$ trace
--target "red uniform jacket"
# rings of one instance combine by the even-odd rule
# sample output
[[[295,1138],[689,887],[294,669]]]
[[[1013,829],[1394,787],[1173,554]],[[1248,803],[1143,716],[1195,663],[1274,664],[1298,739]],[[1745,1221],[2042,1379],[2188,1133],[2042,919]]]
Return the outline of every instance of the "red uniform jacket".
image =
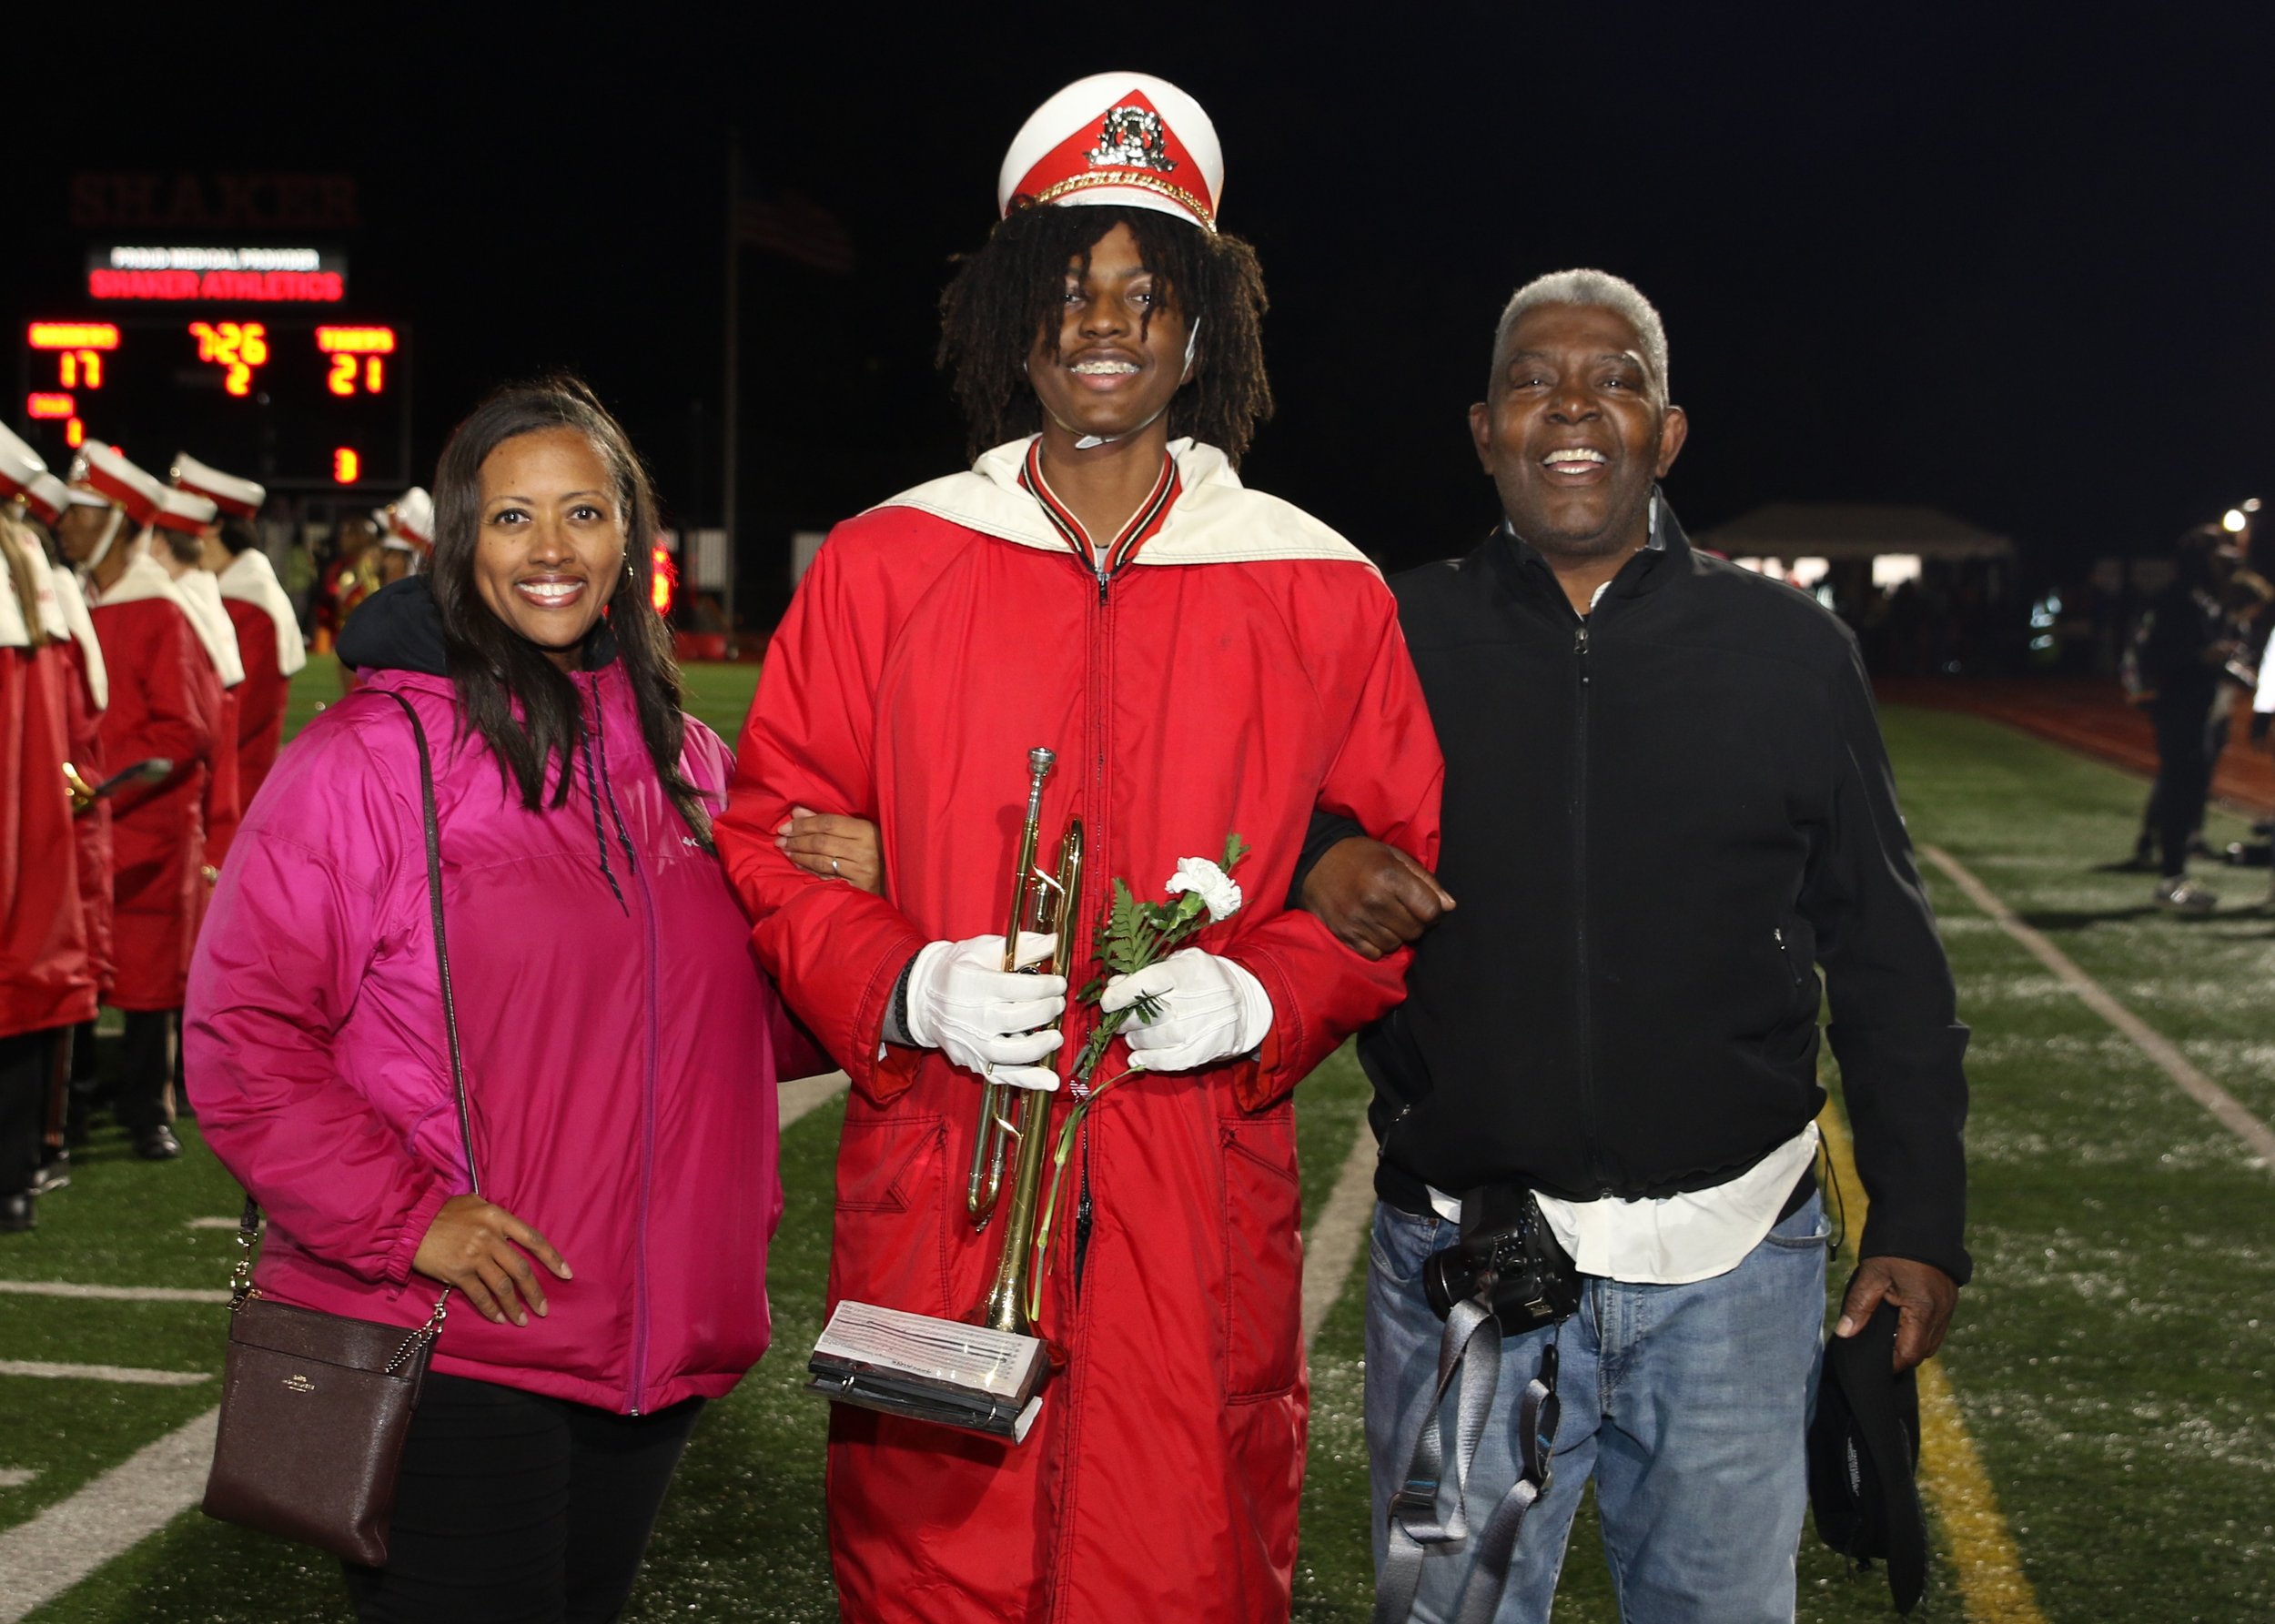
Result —
[[[69,570],[56,570],[50,575],[70,638],[55,645],[69,676],[65,690],[66,735],[74,767],[89,784],[99,784],[106,774],[99,738],[101,716],[107,702],[107,676],[99,643],[77,580]],[[88,956],[99,1002],[106,1001],[115,973],[109,801],[104,800],[73,818],[77,879],[86,927]]]
[[[250,550],[238,555],[217,579],[223,604],[234,629],[246,679],[237,690],[238,707],[235,741],[239,815],[248,809],[274,763],[282,741],[291,676],[306,662],[298,620],[268,559]],[[220,864],[235,825],[227,833],[209,841],[209,862]]]
[[[840,1149],[831,1296],[952,1318],[976,1307],[1001,1236],[975,1236],[962,1209],[978,1103],[976,1080],[935,1052],[879,1048],[885,1006],[900,972],[923,943],[999,932],[1032,746],[1059,752],[1043,804],[1049,839],[1076,815],[1087,825],[1087,943],[1116,876],[1155,899],[1182,856],[1218,856],[1229,832],[1254,848],[1237,873],[1249,905],[1198,944],[1244,964],[1270,995],[1274,1025],[1259,1054],[1194,1074],[1137,1077],[1100,1097],[1065,1183],[1041,1328],[1068,1356],[1022,1447],[842,1407],[832,1419],[828,1522],[844,1616],[851,1621],[1165,1620],[1250,1624],[1289,1615],[1308,1410],[1299,1324],[1299,1190],[1289,1090],[1347,1034],[1402,996],[1403,955],[1371,963],[1340,947],[1312,916],[1281,908],[1314,806],[1329,806],[1434,864],[1441,761],[1387,589],[1360,553],[1294,508],[1243,489],[1216,449],[1178,441],[1181,495],[1132,563],[1104,587],[1016,481],[1024,441],[837,528],[815,561],[771,646],[718,843],[756,924],[754,942],[791,1005],[854,1079]],[[772,832],[794,803],[873,818],[882,831],[888,898],[804,873],[774,850]],[[1085,1174],[1095,1213],[1078,1293],[1073,1266],[1074,1209]],[[1092,1014],[1077,1010],[1058,1064],[1068,1071]],[[1117,1043],[1097,1075],[1124,1069]]]
[[[181,1006],[189,957],[205,895],[203,806],[224,703],[219,677],[163,568],[147,555],[139,556],[92,609],[92,616],[108,673],[110,696],[98,734],[107,771],[116,772],[150,757],[165,757],[174,763],[172,774],[155,786],[127,785],[112,798],[115,978],[109,1003],[128,1011],[167,1010]]]
[[[274,629],[268,613],[258,606],[226,598],[224,602],[237,641],[245,673],[244,682],[231,692],[236,701],[233,736],[228,740],[236,772],[236,806],[226,817],[217,807],[207,837],[207,862],[217,867],[223,862],[245,811],[273,762],[283,735],[288,682],[278,668]]]
[[[195,568],[175,579],[176,594],[183,601],[219,682],[219,705],[214,720],[214,741],[202,810],[206,846],[199,868],[203,883],[197,890],[193,939],[209,900],[214,873],[243,813],[237,742],[245,672],[234,629],[215,575]]]
[[[96,1006],[95,975],[89,957],[86,922],[76,875],[76,847],[63,770],[67,755],[66,690],[74,673],[66,663],[66,629],[43,559],[27,560],[39,602],[19,604],[9,571],[0,573],[0,1037],[41,1031],[92,1019]],[[28,539],[16,538],[5,544],[28,549]]]

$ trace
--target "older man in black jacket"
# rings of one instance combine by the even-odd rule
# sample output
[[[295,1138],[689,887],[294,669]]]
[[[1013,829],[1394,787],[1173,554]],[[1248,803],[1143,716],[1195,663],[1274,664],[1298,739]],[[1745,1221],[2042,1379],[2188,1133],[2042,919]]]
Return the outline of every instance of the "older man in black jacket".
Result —
[[[1935,1351],[1970,1266],[1963,1245],[1966,1030],[1906,838],[1862,663],[1848,630],[1805,595],[1693,550],[1659,489],[1688,428],[1667,397],[1666,340],[1656,311],[1623,279],[1577,270],[1521,288],[1500,324],[1487,401],[1471,409],[1472,435],[1507,518],[1478,550],[1393,582],[1447,762],[1442,869],[1433,880],[1399,853],[1321,822],[1302,897],[1351,944],[1373,952],[1419,938],[1406,1005],[1363,1041],[1380,1145],[1366,1389],[1378,1538],[1420,1566],[1418,1619],[1451,1618],[1489,1515],[1513,1482],[1544,1476],[1515,1435],[1522,1392],[1556,1341],[1562,1371],[1552,1482],[1523,1526],[1497,1620],[1545,1619],[1580,1488],[1593,1475],[1608,1553],[1628,1620],[1789,1620],[1805,1482],[1803,1440],[1824,1310],[1827,1227],[1815,1179],[1820,968],[1870,1215],[1836,1333],[1854,1334],[1885,1301],[1899,1309],[1898,1368]],[[1505,1335],[1497,1395],[1466,1480],[1471,1538],[1437,1539],[1420,1558],[1385,1519],[1433,1402],[1441,1326],[1424,1296],[1425,1262],[1456,1242],[1463,1200],[1527,1190],[1579,1276],[1579,1310],[1559,1326]],[[1428,1535],[1427,1488],[1393,1520]]]

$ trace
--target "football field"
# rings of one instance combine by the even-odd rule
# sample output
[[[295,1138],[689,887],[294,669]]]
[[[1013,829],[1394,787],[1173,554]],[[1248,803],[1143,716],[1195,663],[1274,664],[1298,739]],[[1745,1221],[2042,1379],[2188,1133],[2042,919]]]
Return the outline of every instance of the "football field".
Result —
[[[1970,716],[1899,706],[1885,715],[1906,813],[1973,1027],[1970,1241],[1977,1266],[1945,1352],[1925,1372],[1923,1476],[1936,1553],[1926,1617],[1947,1620],[2246,1621],[2275,1619],[2275,913],[2259,909],[2267,871],[2205,873],[2227,906],[2208,919],[2170,919],[2149,908],[2148,876],[2102,871],[2130,846],[2146,786],[2136,777]],[[238,1191],[185,1121],[180,1163],[141,1165],[106,1124],[30,1235],[0,1236],[0,1624],[273,1624],[350,1618],[329,1559],[206,1519],[196,1511],[219,1382]],[[821,1489],[825,1407],[800,1392],[804,1354],[819,1326],[842,1094],[786,1089],[785,1212],[770,1267],[777,1346],[739,1391],[708,1410],[676,1481],[628,1618],[642,1620],[832,1620]],[[1299,1091],[1313,1411],[1296,1617],[1361,1624],[1369,1616],[1365,1458],[1360,1416],[1364,1252],[1350,1237],[1364,1209],[1363,1081],[1346,1050]],[[1892,1617],[1882,1574],[1855,1574],[1805,1534],[1799,1618],[1828,1621]],[[1604,1624],[1617,1617],[1599,1547],[1583,1518],[1564,1571],[1557,1619]],[[693,669],[694,709],[732,741],[755,667]],[[337,695],[337,669],[318,660],[295,682],[295,726]],[[2221,846],[2243,827],[2217,811],[2207,836]],[[1863,1200],[1852,1174],[1845,1181],[1852,1237]],[[1836,1097],[1827,1139],[1844,1141]]]

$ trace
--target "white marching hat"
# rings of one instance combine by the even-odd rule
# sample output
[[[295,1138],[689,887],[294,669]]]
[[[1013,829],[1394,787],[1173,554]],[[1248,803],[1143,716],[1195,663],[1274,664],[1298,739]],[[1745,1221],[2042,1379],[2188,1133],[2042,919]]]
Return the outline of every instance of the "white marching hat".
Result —
[[[147,526],[156,522],[168,488],[127,459],[116,447],[89,442],[72,466],[72,482],[90,489],[123,510],[137,525]]]
[[[20,498],[28,499],[36,481],[48,474],[46,463],[32,448],[4,425],[0,425],[0,500]]]
[[[1056,205],[1124,205],[1169,214],[1214,233],[1224,169],[1218,138],[1208,116],[1193,98],[1165,80],[1139,73],[1110,73],[1087,76],[1057,92],[1029,117],[1011,144],[999,174],[998,208],[1006,217],[1016,207]]]
[[[162,488],[159,506],[151,522],[158,528],[196,536],[213,522],[217,515],[217,505],[210,499],[187,490]]]
[[[252,518],[264,503],[267,492],[261,484],[219,471],[183,452],[177,454],[171,471],[175,487],[211,499],[219,511],[241,518]]]
[[[405,543],[420,555],[430,553],[433,547],[433,505],[429,493],[422,488],[413,487],[379,513],[383,530],[382,544],[396,542]]]
[[[23,496],[27,510],[43,522],[51,526],[58,521],[63,511],[71,505],[72,494],[62,479],[51,472],[44,471],[35,476]]]

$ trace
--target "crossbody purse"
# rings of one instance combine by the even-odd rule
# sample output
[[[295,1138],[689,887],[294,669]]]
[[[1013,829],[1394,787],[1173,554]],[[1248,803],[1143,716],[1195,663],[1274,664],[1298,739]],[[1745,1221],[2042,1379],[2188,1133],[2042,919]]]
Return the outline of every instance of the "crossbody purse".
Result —
[[[260,1209],[248,1195],[238,1228],[239,1256],[232,1279],[229,1338],[215,1455],[202,1503],[207,1515],[322,1548],[354,1564],[384,1568],[402,1447],[451,1294],[445,1286],[426,1323],[410,1328],[296,1307],[265,1299],[249,1280]],[[472,1192],[480,1194],[444,930],[439,832],[431,762],[426,736],[409,701],[390,692],[410,721],[418,745],[429,898],[458,1124]]]

